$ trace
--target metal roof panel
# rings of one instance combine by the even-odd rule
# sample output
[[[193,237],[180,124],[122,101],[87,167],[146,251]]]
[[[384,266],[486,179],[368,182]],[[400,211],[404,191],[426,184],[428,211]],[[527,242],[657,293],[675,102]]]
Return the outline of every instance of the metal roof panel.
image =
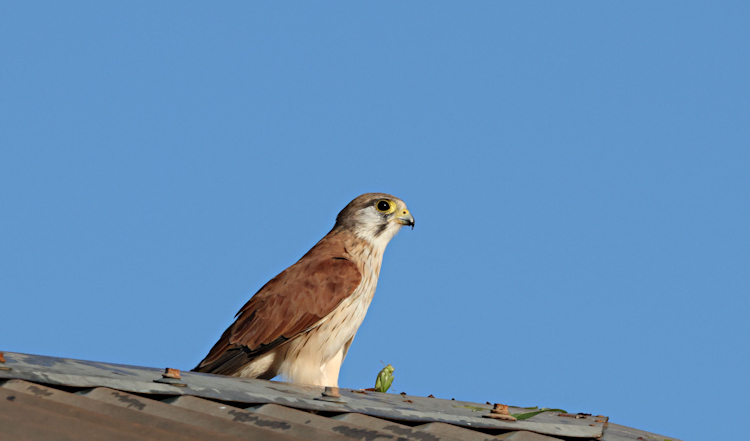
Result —
[[[148,428],[148,435],[160,441],[204,440],[208,437],[221,438],[220,434],[170,420],[157,417],[130,409],[104,403],[79,395],[21,380],[9,380],[2,384],[3,389],[19,392],[41,399],[52,401],[120,420],[129,421],[131,425],[142,425]]]
[[[400,437],[420,439],[427,441],[461,441],[463,438],[455,438],[450,436],[420,431],[412,427],[373,417],[356,413],[348,413],[332,417],[335,419],[359,426],[364,427],[372,427],[378,430]],[[462,429],[468,432],[472,432],[468,429]]]
[[[413,427],[415,430],[437,435],[444,437],[450,437],[460,439],[464,441],[495,441],[497,438],[491,435],[476,431],[438,422],[439,423],[429,423]]]
[[[348,441],[347,438],[330,431],[323,430],[282,419],[245,410],[224,404],[191,396],[182,396],[164,400],[173,406],[183,408],[226,419],[231,421],[269,430],[285,435],[307,440]]]
[[[370,427],[363,427],[325,417],[308,412],[274,404],[265,404],[248,408],[246,410],[266,415],[274,416],[284,420],[289,421],[324,430],[341,435],[348,439],[364,440],[387,439],[392,438],[392,435],[375,429]]]
[[[111,404],[124,407],[182,423],[196,426],[223,434],[243,439],[263,441],[268,439],[291,440],[296,438],[265,428],[249,426],[191,410],[121,391],[103,387],[98,387],[80,393],[89,398]]]
[[[491,438],[519,441],[573,440],[630,441],[675,439],[609,423],[607,417],[555,412],[544,412],[524,420],[510,421],[492,419],[489,405],[476,403],[338,388],[327,391],[319,387],[178,371],[32,355],[0,352],[0,420],[5,434],[31,440],[62,439],[80,439],[83,433],[105,439],[156,439],[160,441],[206,439],[304,439],[332,441],[381,439],[456,440],[486,441]],[[512,414],[526,413],[530,409],[510,408]],[[74,394],[70,390],[83,389]],[[500,406],[494,412],[503,412]]]
[[[552,424],[531,420],[511,422],[480,417],[489,413],[489,406],[483,404],[382,393],[339,389],[343,399],[337,402],[321,400],[323,388],[262,380],[238,378],[191,372],[183,373],[179,385],[162,383],[162,371],[158,369],[15,353],[5,353],[6,365],[15,371],[0,371],[0,378],[20,378],[36,382],[83,387],[105,386],[110,388],[144,394],[179,395],[192,395],[211,399],[252,404],[273,403],[301,409],[340,413],[355,412],[388,419],[415,422],[442,422],[466,427],[509,430],[526,430],[555,436],[587,438],[599,438],[603,435],[601,425],[593,427],[573,419],[560,424]],[[523,412],[523,409],[512,409],[513,412]]]
[[[3,436],[12,435],[11,439],[52,439],[56,440],[75,439],[81,439],[83,433],[90,439],[103,439],[121,441],[158,440],[158,436],[149,433],[150,428],[141,425],[125,422],[118,418],[108,416],[72,406],[40,398],[27,394],[0,388],[0,419]]]

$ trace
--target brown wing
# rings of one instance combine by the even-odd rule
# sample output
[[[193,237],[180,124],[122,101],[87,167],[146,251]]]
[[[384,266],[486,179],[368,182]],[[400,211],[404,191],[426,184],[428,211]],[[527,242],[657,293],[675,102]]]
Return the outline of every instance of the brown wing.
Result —
[[[355,264],[343,257],[346,253],[342,246],[340,250],[324,239],[301,259],[263,286],[239,312],[235,321],[225,332],[206,357],[194,370],[228,375],[234,373],[247,363],[258,356],[311,329],[345,299],[352,294],[363,278]]]

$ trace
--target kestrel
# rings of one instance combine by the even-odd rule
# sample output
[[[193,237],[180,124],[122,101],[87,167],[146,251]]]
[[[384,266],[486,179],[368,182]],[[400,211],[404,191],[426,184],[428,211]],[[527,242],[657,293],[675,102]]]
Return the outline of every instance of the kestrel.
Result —
[[[385,247],[403,225],[414,226],[414,219],[403,201],[391,195],[379,193],[368,193],[355,198],[338,214],[334,228],[297,262],[266,283],[244,306],[238,313],[235,320],[194,371],[250,378],[270,379],[279,375],[289,382],[323,386],[338,386],[339,371],[357,331],[363,320],[375,292]]]

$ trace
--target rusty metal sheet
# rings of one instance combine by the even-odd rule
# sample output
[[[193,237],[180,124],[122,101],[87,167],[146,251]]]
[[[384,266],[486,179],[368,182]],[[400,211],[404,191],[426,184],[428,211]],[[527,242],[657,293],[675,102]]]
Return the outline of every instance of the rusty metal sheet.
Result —
[[[159,440],[148,432],[150,428],[64,404],[38,398],[27,394],[0,388],[0,434],[3,439],[36,440],[63,440],[102,439],[118,441]]]
[[[88,398],[131,409],[182,423],[199,427],[241,439],[262,441],[270,439],[285,441],[296,440],[292,436],[273,431],[267,428],[248,426],[241,423],[237,423],[202,413],[124,392],[103,387],[97,387],[80,393]]]
[[[50,387],[21,380],[8,380],[1,384],[2,388],[26,394],[41,399],[52,401],[115,418],[137,425],[148,426],[148,436],[160,441],[181,441],[213,439],[222,439],[227,440],[236,438],[223,436],[219,433],[202,429],[191,425],[176,422],[122,407],[108,404],[79,395],[67,392]]]
[[[495,438],[505,441],[559,441],[561,438],[556,438],[536,433],[525,431],[514,431],[516,432],[511,432],[500,435]]]
[[[413,429],[444,437],[450,437],[460,439],[466,441],[495,441],[498,439],[494,436],[477,431],[467,429],[443,423],[429,423],[414,427]]]
[[[572,419],[577,421],[583,424],[587,424],[592,427],[598,427],[603,429],[608,422],[608,417],[600,415],[596,416],[589,414],[565,414],[558,412],[544,412],[525,420],[545,424],[565,424]]]
[[[612,423],[608,423],[604,431],[602,441],[682,441],[676,438],[664,436]]]
[[[290,421],[245,410],[225,404],[191,396],[178,396],[164,401],[174,406],[192,410],[232,421],[278,432],[278,433],[306,440],[333,441],[349,441],[346,437],[330,432]]]
[[[245,409],[260,414],[272,416],[288,421],[342,435],[348,439],[363,440],[392,439],[392,435],[369,427],[363,427],[321,416],[308,412],[274,404],[264,404]]]
[[[575,419],[553,424],[529,420],[512,422],[483,418],[483,414],[489,414],[489,406],[482,404],[372,392],[364,393],[347,389],[340,389],[341,399],[333,401],[322,399],[323,388],[262,380],[245,379],[190,372],[183,372],[179,380],[162,378],[162,369],[141,367],[5,352],[6,366],[12,370],[0,370],[0,378],[18,378],[41,383],[85,387],[104,387],[143,394],[180,395],[191,395],[212,399],[251,404],[273,403],[301,409],[340,413],[355,412],[377,417],[410,422],[442,422],[470,428],[481,428],[506,430],[524,430],[561,437],[578,438],[599,438],[603,435],[601,425],[594,427]],[[518,413],[524,410],[511,408],[511,413]]]
[[[409,439],[416,439],[429,437],[430,441],[461,441],[465,439],[460,437],[455,438],[450,436],[435,434],[428,434],[415,429],[409,426],[395,423],[394,422],[356,413],[348,413],[332,417],[335,419],[359,426],[364,427],[371,427],[384,432],[389,433],[397,437],[403,437]],[[466,434],[476,433],[468,429],[458,429],[469,433]]]

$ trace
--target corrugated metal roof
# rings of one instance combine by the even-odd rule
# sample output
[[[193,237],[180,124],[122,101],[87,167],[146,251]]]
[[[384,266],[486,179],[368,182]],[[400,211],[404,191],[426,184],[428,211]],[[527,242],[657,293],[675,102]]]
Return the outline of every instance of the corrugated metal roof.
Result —
[[[345,389],[327,393],[320,387],[188,372],[175,379],[158,369],[5,352],[5,362],[0,365],[0,431],[24,439],[79,439],[83,436],[100,439],[188,439],[371,440],[478,440],[501,439],[518,441],[585,440],[626,441],[674,439],[608,423],[608,418],[602,416],[562,414],[558,412],[544,412],[524,420],[508,421],[489,418],[491,406],[484,404]],[[510,413],[517,414],[529,411],[510,407]]]

